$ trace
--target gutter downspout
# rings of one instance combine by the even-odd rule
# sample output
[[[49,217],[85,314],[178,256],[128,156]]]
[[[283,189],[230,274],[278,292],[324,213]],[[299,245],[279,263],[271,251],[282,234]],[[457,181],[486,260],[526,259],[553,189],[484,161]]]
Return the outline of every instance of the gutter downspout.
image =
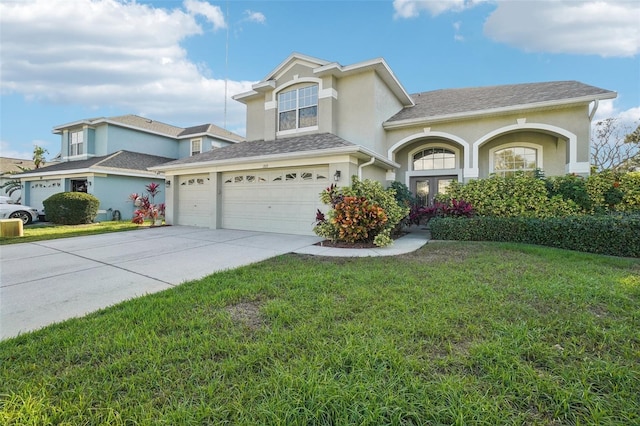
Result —
[[[371,160],[365,163],[361,164],[358,168],[358,179],[361,180],[362,180],[362,172],[363,168],[372,165],[375,161],[375,157],[371,157]]]
[[[590,113],[589,114],[589,118],[591,122],[598,108],[599,104],[599,100],[597,99],[594,100],[594,105]]]

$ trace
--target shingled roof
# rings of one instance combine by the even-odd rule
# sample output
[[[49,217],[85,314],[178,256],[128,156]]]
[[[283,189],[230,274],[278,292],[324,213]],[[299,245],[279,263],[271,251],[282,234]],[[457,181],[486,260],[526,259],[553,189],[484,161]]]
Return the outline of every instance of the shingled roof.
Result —
[[[292,153],[298,153],[349,147],[356,147],[356,145],[330,133],[320,133],[301,136],[278,139],[269,141],[261,140],[249,141],[223,147],[185,158],[169,162],[162,166],[170,166],[197,163],[218,161],[275,155],[280,155]]]
[[[85,119],[79,121],[54,127],[54,133],[62,133],[63,130],[83,124],[93,126],[102,123],[109,123],[144,130],[153,133],[168,136],[179,139],[201,134],[207,134],[232,141],[239,142],[245,140],[241,136],[231,132],[213,124],[205,124],[184,128],[171,125],[158,121],[132,114],[109,117],[100,117]]]
[[[241,136],[231,132],[213,124],[204,124],[202,125],[194,126],[186,128],[177,136],[181,138],[201,134],[210,134],[233,140],[237,142],[241,142],[245,140]]]
[[[87,170],[104,171],[108,169],[112,170],[144,172],[148,172],[148,168],[162,164],[174,160],[170,158],[127,151],[122,150],[115,153],[104,156],[90,158],[85,160],[69,161],[61,162],[48,165],[35,170],[16,175],[20,177],[36,174],[77,170]]]
[[[617,93],[575,81],[557,81],[555,82],[531,83],[469,88],[445,89],[419,93],[411,95],[415,103],[414,107],[407,107],[386,121],[385,125],[406,120],[415,120],[469,114],[512,108],[516,109],[554,103],[560,103],[585,102],[589,100],[614,98]]]

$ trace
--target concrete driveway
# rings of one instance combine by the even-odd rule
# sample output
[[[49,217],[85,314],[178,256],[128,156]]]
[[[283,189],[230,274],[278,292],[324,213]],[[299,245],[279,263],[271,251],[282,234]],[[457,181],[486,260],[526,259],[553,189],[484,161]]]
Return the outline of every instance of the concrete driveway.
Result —
[[[323,240],[319,237],[231,230],[217,230],[180,226],[144,228],[133,231],[11,245],[0,247],[0,339],[4,339],[73,317],[77,317],[131,298],[168,289],[184,282],[200,278],[215,272],[264,260],[274,256],[298,250]]]

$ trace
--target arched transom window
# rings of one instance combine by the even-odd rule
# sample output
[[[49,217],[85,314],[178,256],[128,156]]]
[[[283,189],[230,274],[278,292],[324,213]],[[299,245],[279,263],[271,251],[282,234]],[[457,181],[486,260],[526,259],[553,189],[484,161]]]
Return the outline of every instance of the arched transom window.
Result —
[[[455,152],[445,148],[436,147],[434,148],[428,148],[418,152],[413,155],[413,170],[417,171],[424,170],[453,169],[456,167],[455,162]]]
[[[534,148],[519,146],[515,146],[496,150],[493,154],[493,172],[502,176],[508,176],[513,174],[516,172],[533,172],[538,166],[538,150]]]

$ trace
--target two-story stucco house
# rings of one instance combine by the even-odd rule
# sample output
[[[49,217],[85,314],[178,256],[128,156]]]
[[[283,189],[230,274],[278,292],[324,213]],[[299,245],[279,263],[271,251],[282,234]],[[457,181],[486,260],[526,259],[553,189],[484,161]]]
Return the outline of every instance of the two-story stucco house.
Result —
[[[247,141],[150,168],[164,173],[170,185],[167,192],[168,223],[221,228],[312,234],[316,209],[327,210],[319,201],[319,193],[330,184],[348,185],[352,175],[381,181],[386,186],[395,180],[405,183],[426,205],[453,180],[461,181],[540,168],[549,176],[571,173],[588,175],[590,124],[600,100],[616,98],[616,93],[574,81],[568,81],[440,90],[409,95],[384,60],[377,59],[346,66],[299,54],[292,54],[246,93],[237,94],[234,99],[245,104],[247,109]]]
[[[193,156],[242,141],[242,137],[211,124],[185,128],[178,127],[135,115],[86,119],[58,126],[53,129],[53,133],[61,135],[61,152],[57,159],[44,167],[18,175],[23,187],[23,203],[43,210],[43,201],[53,194],[60,192],[78,191],[90,193],[100,200],[98,220],[111,220],[116,210],[122,219],[131,219],[134,208],[128,197],[132,192],[143,193],[145,186],[151,182],[160,183],[164,192],[165,181],[163,175],[147,169],[176,159]],[[165,200],[162,192],[155,202],[159,203]]]

